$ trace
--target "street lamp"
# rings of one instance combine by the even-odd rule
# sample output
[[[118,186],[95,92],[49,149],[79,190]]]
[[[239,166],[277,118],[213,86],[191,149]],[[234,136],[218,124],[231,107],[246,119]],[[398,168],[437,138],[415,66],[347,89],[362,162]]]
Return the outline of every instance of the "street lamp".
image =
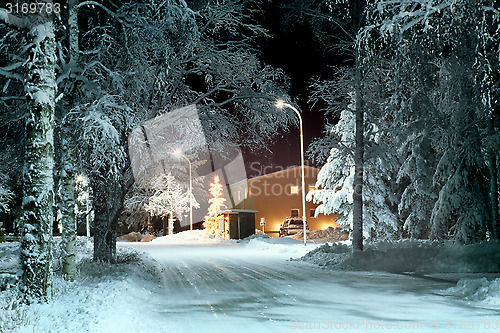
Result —
[[[185,158],[189,165],[189,195],[190,213],[190,230],[193,230],[193,220],[192,201],[192,166],[190,160],[179,150],[178,150],[174,152],[174,156]]]
[[[305,200],[305,189],[304,154],[303,131],[303,125],[302,118],[298,110],[291,104],[287,103],[280,99],[281,100],[277,100],[275,106],[279,109],[283,109],[287,107],[293,110],[297,115],[299,119],[300,136],[301,154],[301,167],[302,189],[302,210],[303,214],[302,215],[303,227],[304,241],[304,245],[306,245],[306,223]]]

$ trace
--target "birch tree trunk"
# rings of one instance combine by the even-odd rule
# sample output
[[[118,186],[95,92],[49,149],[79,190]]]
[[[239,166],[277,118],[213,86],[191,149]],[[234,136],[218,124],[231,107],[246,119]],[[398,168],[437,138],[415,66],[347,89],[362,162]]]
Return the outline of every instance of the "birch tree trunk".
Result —
[[[36,25],[29,31],[27,41],[31,46],[29,52],[29,61],[24,65],[27,73],[25,88],[27,99],[26,134],[26,147],[23,174],[23,225],[21,234],[20,269],[20,288],[27,302],[48,300],[51,296],[53,279],[52,266],[52,237],[54,186],[53,170],[54,164],[54,114],[56,89],[55,72],[55,40],[53,22],[49,20],[45,23]]]
[[[62,270],[65,277],[70,280],[74,279],[76,274],[75,247],[77,227],[75,209],[76,202],[75,197],[75,181],[76,173],[73,152],[73,141],[68,129],[61,129],[62,166],[61,185],[60,189],[61,201],[62,223],[63,229],[62,236],[63,256],[62,260],[63,264]],[[78,10],[77,6],[79,1],[75,0],[69,2],[69,16],[68,20],[69,34],[69,65],[72,70],[77,66],[79,58],[78,27]],[[74,104],[74,89],[70,88],[71,94],[67,99],[68,104],[65,111],[68,111]],[[70,82],[70,86],[74,87],[75,82]],[[69,81],[75,81],[71,77]]]
[[[62,165],[63,169],[59,193],[61,201],[62,225],[62,272],[66,279],[70,280],[74,280],[76,272],[75,252],[76,234],[75,194],[75,171],[74,166],[72,163],[73,160],[72,143],[68,141],[67,136],[62,139],[62,150],[63,155],[62,160]]]

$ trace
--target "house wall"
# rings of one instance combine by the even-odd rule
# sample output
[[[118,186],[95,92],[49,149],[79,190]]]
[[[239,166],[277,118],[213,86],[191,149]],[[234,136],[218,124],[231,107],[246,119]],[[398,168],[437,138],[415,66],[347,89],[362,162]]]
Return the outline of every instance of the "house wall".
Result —
[[[260,221],[263,216],[266,220],[265,233],[273,237],[278,237],[280,225],[286,218],[291,216],[292,209],[298,210],[298,216],[302,218],[301,176],[301,167],[293,168],[253,178],[248,181],[248,189],[244,192],[244,186],[234,186],[233,189],[240,197],[244,195],[245,199],[235,208],[256,210],[255,220],[256,228],[261,230]],[[311,217],[311,210],[315,210],[318,205],[306,201],[306,220],[310,230],[321,230],[330,227],[337,227],[335,221],[336,215],[325,215],[321,214],[317,217]],[[315,185],[317,176],[319,169],[307,166],[305,168],[305,177],[306,195],[310,187]],[[293,193],[294,186],[297,192]]]

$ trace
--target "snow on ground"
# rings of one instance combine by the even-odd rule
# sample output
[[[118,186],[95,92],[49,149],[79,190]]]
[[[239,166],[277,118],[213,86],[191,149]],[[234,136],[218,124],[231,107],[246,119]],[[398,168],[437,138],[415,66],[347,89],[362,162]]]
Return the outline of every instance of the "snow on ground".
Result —
[[[144,325],[155,320],[149,314],[153,312],[148,300],[158,292],[160,279],[154,262],[151,258],[132,249],[124,248],[118,248],[118,264],[97,264],[92,261],[92,253],[93,245],[91,239],[84,237],[77,237],[77,276],[74,282],[65,281],[57,272],[54,277],[54,296],[52,302],[45,304],[33,304],[29,306],[20,303],[18,298],[17,289],[12,287],[0,293],[0,332],[144,332]],[[18,243],[3,243],[0,249],[2,258],[18,251]],[[61,264],[57,258],[60,252],[60,239],[56,238],[54,244],[54,267],[56,271]],[[139,318],[135,321],[130,321],[130,318]]]
[[[500,278],[496,278],[492,280],[489,280],[485,277],[481,278],[473,279],[461,279],[457,284],[457,286],[450,288],[444,292],[447,294],[457,296],[461,298],[463,297],[472,302],[476,302],[485,304],[485,306],[489,306],[495,308],[500,309]]]
[[[227,244],[231,244],[235,242],[234,240],[224,239],[216,235],[210,234],[201,230],[193,230],[189,231],[186,231],[171,235],[156,238],[151,242],[155,244],[182,245],[206,245],[210,244],[213,245],[217,244],[222,245]]]
[[[402,332],[442,332],[463,331],[451,320],[472,320],[476,331],[490,332],[500,317],[500,281],[498,271],[499,244],[495,243],[466,246],[439,245],[426,242],[370,243],[363,254],[353,254],[345,244],[304,243],[290,238],[274,238],[258,235],[239,241],[211,237],[200,231],[189,231],[144,243],[118,242],[118,264],[97,264],[92,261],[92,241],[84,237],[78,237],[78,274],[75,282],[64,281],[56,272],[53,299],[49,304],[24,305],[19,303],[15,286],[0,292],[0,332],[237,332],[279,332],[333,330],[349,332],[375,332],[393,325],[392,330]],[[18,250],[18,243],[0,243],[0,272],[15,269]],[[60,239],[55,239],[54,258],[60,255]],[[439,327],[432,327],[431,319],[439,321]],[[414,272],[419,276],[399,274],[404,272]],[[313,329],[307,329],[308,325],[321,325]],[[55,259],[55,269],[61,264]],[[439,272],[444,278],[434,278]]]
[[[460,245],[449,243],[444,244],[436,242],[403,240],[398,242],[384,242],[368,243],[362,252],[353,253],[347,245],[336,243],[331,244],[327,243],[304,256],[301,260],[312,262],[322,266],[329,266],[341,268],[374,271],[385,271],[393,273],[413,272],[421,274],[438,273],[500,273],[500,241],[468,245]]]
[[[260,252],[266,256],[279,256],[288,259],[295,259],[300,257],[313,250],[323,243],[309,242],[305,246],[302,240],[293,239],[288,237],[272,238],[262,235],[255,235],[239,242],[245,245],[245,250]]]
[[[336,243],[326,243],[303,256],[300,260],[331,268],[370,271],[384,271],[399,274],[408,274],[432,279],[457,282],[456,286],[444,291],[443,294],[455,296],[496,308],[500,309],[500,242],[497,241],[477,244],[465,245],[412,240],[405,240],[397,242],[383,242],[367,243],[363,252],[353,253],[350,247],[344,244]]]

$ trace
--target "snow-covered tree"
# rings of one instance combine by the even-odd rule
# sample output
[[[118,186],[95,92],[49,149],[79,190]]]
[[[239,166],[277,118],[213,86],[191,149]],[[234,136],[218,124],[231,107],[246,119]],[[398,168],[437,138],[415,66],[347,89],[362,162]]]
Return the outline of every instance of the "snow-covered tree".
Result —
[[[76,207],[75,211],[77,223],[77,228],[83,224],[85,224],[86,230],[86,234],[90,236],[90,230],[93,222],[92,201],[91,190],[89,182],[86,176],[82,174],[76,175],[76,185],[75,189],[76,201]]]
[[[331,148],[326,164],[322,167],[318,175],[316,186],[318,190],[309,191],[306,199],[320,205],[316,208],[316,214],[338,214],[337,224],[351,228],[352,220],[353,186],[354,168],[352,154],[354,127],[354,120],[352,110],[345,110],[341,113],[339,122],[331,129],[331,135],[336,136],[339,147]]]
[[[23,182],[22,219],[20,262],[20,290],[24,293],[24,298],[27,302],[45,300],[51,297],[52,283],[52,233],[54,190],[53,168],[54,162],[54,113],[56,98],[56,84],[55,73],[56,51],[53,17],[44,15],[22,16],[7,13],[5,9],[0,9],[0,22],[12,29],[6,36],[18,36],[25,47],[14,54],[13,62],[2,68],[1,74],[8,79],[4,92],[7,90],[11,80],[22,81],[23,91],[18,90],[18,96],[25,94],[26,114],[23,118],[25,122]]]
[[[153,216],[157,216],[168,217],[173,220],[174,216],[179,216],[184,212],[189,211],[190,193],[179,184],[175,180],[171,173],[162,176],[157,183],[157,189],[148,199],[144,206],[145,210]],[[199,206],[194,197],[190,197],[193,201],[193,207],[199,207]]]
[[[316,214],[338,214],[337,223],[353,230],[353,199],[355,195],[354,181],[355,171],[353,155],[354,139],[354,126],[355,120],[354,115],[355,101],[351,92],[350,97],[350,104],[341,112],[339,122],[331,128],[328,135],[335,145],[331,150],[326,163],[319,172],[316,185],[318,189],[309,192],[306,199],[320,205],[316,208]],[[392,171],[382,163],[380,157],[376,155],[365,161],[365,182],[363,194],[363,213],[364,227],[363,234],[365,238],[372,237],[387,238],[394,237],[398,228],[398,217],[392,208],[394,200],[390,185]],[[365,133],[366,138],[371,138],[376,144],[381,144],[383,134],[378,131],[374,133]],[[324,96],[327,102],[332,93],[328,88],[322,92],[329,92]],[[327,83],[323,82],[315,88],[332,87]],[[320,98],[321,94],[314,94],[314,98]]]
[[[115,249],[114,235],[127,193],[132,188],[133,180],[128,157],[128,135],[143,122],[182,106],[197,104],[207,140],[212,146],[219,142],[260,144],[288,120],[288,114],[268,111],[274,109],[273,98],[283,94],[287,82],[283,72],[261,64],[254,52],[253,41],[265,31],[253,21],[254,10],[247,10],[253,1],[206,2],[194,13],[184,1],[162,1],[144,0],[117,6],[111,4],[107,7],[93,2],[83,2],[79,10],[81,15],[89,15],[89,25],[96,28],[81,34],[86,49],[80,60],[87,63],[82,88],[84,95],[81,102],[73,110],[71,118],[76,125],[80,164],[89,178],[93,190],[95,219],[94,226],[95,260],[113,261]],[[89,11],[97,11],[100,15],[90,15]]]
[[[404,219],[404,228],[411,238],[428,238],[430,231],[430,226],[429,222],[431,217],[432,209],[437,198],[437,193],[432,180],[432,173],[436,164],[436,153],[430,144],[429,129],[418,127],[418,123],[408,123],[408,136],[401,147],[399,148],[398,153],[406,157],[398,173],[398,183],[405,187],[401,195],[401,199],[398,205],[399,213]]]
[[[215,175],[213,181],[210,185],[209,192],[211,196],[209,200],[210,205],[208,211],[207,215],[205,216],[205,220],[203,224],[204,229],[208,232],[212,234],[219,234],[219,222],[218,217],[221,211],[221,207],[225,207],[225,202],[226,200],[223,196],[223,186],[220,182],[220,179],[218,175]]]
[[[374,50],[389,46],[391,51],[383,57],[377,57],[373,51],[371,58],[379,64],[390,57],[395,64],[398,79],[396,93],[392,93],[393,109],[400,109],[403,116],[398,118],[393,133],[404,139],[400,150],[406,160],[402,165],[399,179],[401,184],[406,183],[399,211],[407,217],[406,226],[413,228],[410,233],[425,234],[430,228],[431,236],[438,238],[449,237],[465,242],[484,239],[488,230],[492,230],[492,211],[496,211],[493,196],[488,200],[487,193],[491,191],[495,170],[488,172],[487,166],[495,168],[493,163],[487,163],[486,158],[492,151],[488,133],[495,133],[494,126],[489,128],[492,105],[485,107],[485,100],[481,101],[477,92],[482,91],[483,96],[494,89],[484,87],[477,78],[490,76],[481,64],[490,63],[489,68],[495,68],[498,59],[490,53],[487,61],[481,48],[485,25],[490,32],[496,30],[493,20],[496,10],[491,8],[491,1],[477,2],[458,0],[426,1],[402,0],[390,2],[376,0],[368,11],[369,15],[365,38],[367,49]],[[430,226],[425,224],[430,218]]]
[[[75,208],[77,204],[75,188],[76,188],[77,168],[75,161],[75,140],[73,136],[74,129],[71,123],[66,120],[68,114],[78,101],[78,90],[80,82],[75,78],[81,71],[78,66],[79,58],[79,49],[78,8],[79,0],[70,0],[68,4],[68,19],[65,25],[66,36],[69,42],[67,48],[63,48],[59,43],[59,48],[68,51],[62,53],[59,60],[61,71],[58,78],[61,94],[66,97],[59,101],[56,111],[56,134],[55,138],[56,156],[56,202],[61,214],[62,234],[62,267],[63,275],[72,281],[76,275],[75,247],[77,227],[77,218]]]
[[[25,27],[28,31],[26,36],[27,46],[26,60],[23,65],[26,73],[24,90],[27,97],[26,134],[26,143],[23,174],[23,222],[21,238],[20,267],[20,276],[21,290],[26,301],[46,300],[51,297],[52,285],[52,233],[54,190],[53,170],[54,158],[53,154],[54,144],[53,132],[54,128],[54,114],[56,93],[55,66],[56,56],[54,26],[51,17],[31,25],[27,23]],[[17,18],[5,15],[0,11],[3,20],[11,24],[15,24]]]
[[[353,250],[358,251],[363,251],[363,208],[364,172],[364,158],[365,108],[364,96],[365,92],[364,80],[371,67],[366,62],[366,53],[362,47],[361,39],[366,17],[365,12],[367,0],[333,1],[327,0],[321,1],[307,0],[305,1],[294,1],[292,7],[295,7],[300,17],[309,16],[319,41],[324,43],[325,52],[335,49],[339,53],[347,55],[348,61],[352,66],[353,72],[352,89],[354,93],[355,105],[354,109],[355,125],[353,160],[355,169],[353,183],[355,189],[352,208],[353,218]]]
[[[257,54],[256,43],[258,38],[265,38],[266,32],[254,19],[259,11],[260,0],[236,1],[171,1],[142,0],[138,1],[69,1],[68,16],[61,15],[55,34],[58,59],[56,70],[58,88],[61,93],[56,106],[56,124],[55,137],[57,192],[63,197],[56,202],[65,221],[71,224],[71,187],[76,169],[88,175],[93,194],[95,260],[113,262],[116,248],[115,237],[119,217],[123,209],[123,203],[134,182],[127,154],[128,136],[140,124],[159,115],[189,104],[197,104],[207,141],[214,146],[221,142],[259,146],[290,120],[287,113],[273,112],[275,97],[284,95],[288,85],[286,75],[281,71],[261,63]],[[22,33],[9,31],[11,25],[17,24],[25,28],[31,23],[29,17],[17,18],[0,9],[1,30],[7,32],[0,41],[0,52],[8,57],[0,59],[3,92],[14,92],[0,103],[8,105],[9,110],[19,110],[25,101],[23,96],[24,82],[22,57],[18,57],[26,44]],[[17,47],[16,52],[7,52]]]
[[[498,51],[500,48],[500,31],[498,27],[500,23],[500,7],[491,5],[492,3],[488,1],[483,1],[480,8],[475,8],[475,20],[478,24],[473,25],[478,39],[475,48],[475,83],[481,95],[482,117],[487,119],[487,126],[484,140],[483,140],[489,174],[489,203],[492,218],[491,227],[492,237],[496,239],[500,239],[500,217],[499,182],[500,172],[498,166],[499,165],[500,137],[498,121],[499,116],[498,107],[500,96],[500,88],[498,82],[498,75],[500,71],[500,55]]]
[[[141,231],[144,230],[151,234],[153,233],[152,225],[150,223],[150,217],[149,213],[144,209],[148,203],[149,198],[154,194],[154,190],[147,188],[141,188],[135,184],[131,190],[128,194],[124,202],[124,207],[123,214],[125,215],[124,222],[127,225],[137,225],[140,227]]]
[[[20,210],[11,206],[19,201],[20,191],[22,184],[22,164],[23,166],[26,134],[25,123],[26,98],[24,90],[25,76],[24,69],[22,65],[26,58],[25,48],[27,44],[25,28],[26,24],[18,21],[20,19],[3,12],[4,8],[0,8],[0,87],[2,87],[0,91],[0,167],[2,195],[0,195],[2,204],[0,210],[9,210],[13,216],[19,218]],[[12,193],[15,187],[16,193]]]
[[[7,212],[10,210],[9,207],[9,203],[12,199],[13,197],[13,193],[6,183],[6,176],[2,174],[0,174],[0,210]]]

